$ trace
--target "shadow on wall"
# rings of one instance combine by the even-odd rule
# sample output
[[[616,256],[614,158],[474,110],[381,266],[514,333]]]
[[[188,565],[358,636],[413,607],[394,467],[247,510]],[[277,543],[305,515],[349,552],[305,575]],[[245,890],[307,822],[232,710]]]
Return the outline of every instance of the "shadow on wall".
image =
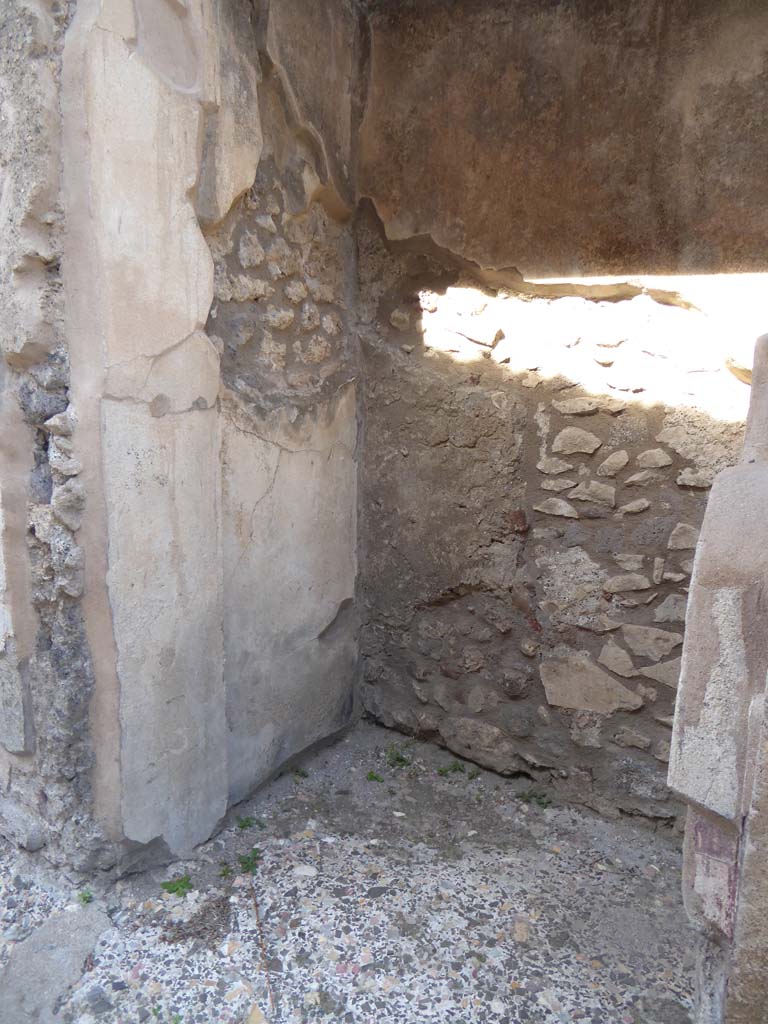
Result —
[[[666,770],[692,558],[713,475],[738,458],[750,390],[725,367],[727,348],[718,318],[668,289],[612,302],[573,297],[545,298],[486,288],[428,255],[388,250],[369,210],[358,221],[366,424],[363,477],[365,707],[383,724],[432,739],[489,768],[553,782],[565,795],[608,814],[629,813],[673,823],[681,810],[666,787]]]

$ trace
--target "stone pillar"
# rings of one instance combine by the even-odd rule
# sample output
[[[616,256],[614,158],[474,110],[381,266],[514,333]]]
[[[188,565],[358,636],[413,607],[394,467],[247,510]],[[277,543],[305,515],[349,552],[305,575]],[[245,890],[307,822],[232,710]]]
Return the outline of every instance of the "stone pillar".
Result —
[[[230,338],[225,329],[220,286],[214,303],[214,249],[219,229],[229,240],[217,248],[219,277],[265,145],[260,118],[261,67],[253,8],[247,0],[219,4],[206,0],[82,0],[68,37],[64,84],[67,332],[72,370],[71,401],[77,420],[75,439],[87,500],[79,536],[86,553],[85,620],[95,673],[92,724],[96,815],[117,841],[179,855],[211,835],[231,802],[239,801],[290,757],[349,722],[357,660],[354,617],[356,474],[356,399],[346,371],[332,401],[301,419],[288,394],[277,394],[274,415],[258,418],[253,388],[234,424],[221,356]],[[263,259],[263,294],[273,294],[289,271]],[[259,319],[262,309],[252,302],[238,312]],[[272,230],[290,230],[287,216]]]
[[[713,486],[696,554],[687,617],[681,679],[676,709],[669,773],[670,786],[689,803],[684,856],[684,892],[689,916],[706,938],[700,961],[697,1024],[755,1024],[766,1019],[768,1000],[768,737],[764,703],[768,662],[768,550],[764,519],[768,490],[768,338],[767,334],[757,341],[746,439],[740,464],[721,473]]]
[[[64,262],[72,404],[77,420],[74,446],[82,464],[87,503],[79,536],[86,553],[85,619],[96,679],[90,720],[96,757],[94,790],[97,814],[115,838],[179,853],[208,837],[227,807],[223,676],[218,393],[220,358],[204,330],[213,294],[213,262],[191,200],[199,177],[204,138],[203,100],[210,100],[206,6],[89,1],[80,4],[66,43],[64,89],[64,176],[68,231]]]

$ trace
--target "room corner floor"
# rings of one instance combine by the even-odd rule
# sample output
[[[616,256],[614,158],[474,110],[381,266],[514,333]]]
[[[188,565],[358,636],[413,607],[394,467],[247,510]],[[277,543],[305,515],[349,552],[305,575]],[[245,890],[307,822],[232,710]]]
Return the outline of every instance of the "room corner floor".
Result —
[[[22,881],[5,847],[0,862],[0,1020],[102,1024],[157,1021],[167,1024],[349,1022],[353,1024],[681,1024],[690,1021],[694,935],[687,926],[680,896],[678,841],[627,821],[611,822],[549,804],[545,796],[453,758],[449,753],[364,723],[340,742],[306,759],[299,770],[282,776],[232,813],[225,831],[197,851],[193,860],[131,878],[101,892],[95,884],[56,889]],[[161,883],[187,875],[192,889],[182,896],[162,892]]]

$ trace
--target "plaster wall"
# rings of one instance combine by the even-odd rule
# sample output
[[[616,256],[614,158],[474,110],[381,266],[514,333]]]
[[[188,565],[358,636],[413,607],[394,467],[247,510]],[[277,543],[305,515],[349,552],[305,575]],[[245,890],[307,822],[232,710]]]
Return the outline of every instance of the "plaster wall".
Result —
[[[316,346],[305,361],[322,381],[335,372],[334,388],[305,386],[300,410],[291,408],[276,379],[257,390],[231,354],[248,339],[228,335],[227,319],[282,330],[271,295],[301,269],[302,253],[284,240],[299,210],[260,211],[253,185],[260,159],[272,159],[271,143],[264,150],[256,85],[261,75],[250,6],[236,3],[220,10],[204,5],[158,19],[157,9],[139,7],[134,24],[126,22],[127,7],[85,45],[90,64],[88,124],[95,125],[89,192],[105,199],[91,221],[104,282],[105,371],[100,390],[82,397],[99,405],[98,443],[107,551],[106,583],[115,647],[114,676],[118,694],[120,828],[126,840],[178,853],[210,835],[231,801],[238,801],[295,754],[350,720],[356,659],[353,618],[336,634],[327,628],[353,599],[355,570],[355,391],[336,379],[344,370],[345,337],[341,320],[325,310],[307,344]],[[307,262],[321,241],[326,220],[306,240]],[[241,262],[237,275],[225,260],[236,241]],[[252,217],[247,238],[238,218],[246,208]],[[151,182],[137,202],[135,181]],[[312,221],[308,194],[301,217]],[[271,370],[281,362],[273,342]],[[148,237],[155,260],[145,260]]]
[[[287,79],[259,50],[262,13],[246,2],[174,4],[126,0],[85,0],[58,17],[34,15],[22,4],[5,18],[18,51],[3,53],[3,70],[34,111],[36,79],[53,66],[60,78],[42,93],[38,151],[20,128],[20,112],[7,110],[10,170],[3,180],[9,243],[2,255],[10,268],[30,260],[23,194],[51,186],[51,243],[44,253],[45,285],[32,303],[28,277],[16,284],[4,324],[5,425],[13,430],[3,453],[3,654],[0,696],[3,831],[25,846],[80,865],[131,867],[138,859],[183,853],[212,833],[228,808],[304,748],[346,725],[354,712],[353,685],[357,667],[354,593],[356,570],[356,390],[345,312],[351,274],[350,235],[314,201],[327,193],[324,164],[284,119],[293,113]],[[288,344],[288,372],[259,380],[259,358],[235,358],[245,339],[227,328],[227,310],[250,320],[255,334],[273,317],[273,303],[257,302],[290,285],[307,299],[297,304],[297,358]],[[271,140],[263,140],[259,92],[264,58],[275,83],[267,85]],[[231,278],[225,265],[234,243],[240,245],[239,272]],[[263,149],[273,181],[254,185]],[[281,188],[292,194],[283,207],[272,209]],[[239,238],[247,208],[250,248]],[[269,255],[257,260],[259,230]],[[42,230],[36,231],[34,256],[39,264]],[[41,314],[30,328],[29,308]]]
[[[221,409],[223,502],[224,667],[227,704],[230,800],[237,800],[302,749],[348,724],[356,708],[352,682],[357,676],[357,617],[354,606],[357,570],[357,371],[352,332],[355,266],[350,225],[335,220],[313,196],[319,185],[317,156],[289,123],[277,72],[263,82],[262,103],[265,147],[254,185],[209,240],[215,260],[216,295],[207,331],[222,353]]]
[[[530,276],[765,270],[767,229],[764,175],[767,142],[768,14],[761,0],[644,0],[629,7],[622,1],[542,3],[538,0],[429,0],[394,4],[371,0],[367,101],[361,128],[358,190],[372,199],[391,239],[428,235],[440,245],[488,267],[513,267]]]

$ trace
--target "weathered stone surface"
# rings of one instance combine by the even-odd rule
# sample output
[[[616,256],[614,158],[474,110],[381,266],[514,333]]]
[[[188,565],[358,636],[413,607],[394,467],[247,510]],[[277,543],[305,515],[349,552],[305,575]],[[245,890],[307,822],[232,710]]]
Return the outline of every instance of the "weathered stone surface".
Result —
[[[659,661],[684,641],[682,634],[670,632],[652,627],[625,624],[622,628],[623,638],[634,654],[655,661]]]
[[[677,688],[681,669],[681,659],[677,658],[666,662],[644,668],[640,670],[640,674],[655,681],[670,687]]]
[[[700,411],[683,407],[668,409],[665,414],[663,427],[655,439],[665,444],[707,477],[711,483],[716,474],[738,460],[743,439],[743,427],[736,424],[708,424]],[[690,473],[695,471],[688,466]]]
[[[558,623],[574,625],[600,633],[616,628],[618,624],[611,620],[606,613],[608,608],[603,595],[605,573],[599,564],[589,556],[585,550],[577,546],[566,550],[556,550],[544,549],[537,553],[536,562],[540,575],[540,583],[543,596],[540,600],[541,606]]]
[[[640,554],[626,553],[613,555],[614,560],[620,567],[629,572],[633,572],[642,568],[644,561],[644,556]]]
[[[569,734],[572,740],[578,747],[590,749],[602,749],[602,728],[605,721],[605,715],[582,711],[570,716]]]
[[[484,721],[467,717],[449,717],[440,724],[440,736],[454,750],[484,766],[491,768],[503,774],[511,773],[524,767],[526,762],[520,757],[517,747],[500,728]]]
[[[673,594],[664,599],[654,610],[654,621],[659,622],[685,622],[687,602],[685,596],[677,594]]]
[[[590,454],[596,451],[603,443],[601,439],[591,432],[575,427],[567,427],[558,433],[553,442],[552,448],[554,452],[568,455],[578,453]]]
[[[534,510],[550,515],[555,516],[569,518],[579,518],[579,514],[573,506],[563,499],[553,498],[549,498],[533,506]]]
[[[605,667],[618,675],[629,677],[638,674],[629,654],[622,648],[611,638],[603,647],[598,658],[598,662]]]
[[[569,492],[568,497],[571,499],[591,502],[613,508],[615,505],[615,487],[611,485],[602,483],[598,481],[592,480],[588,482],[580,484],[573,490]]]
[[[676,708],[669,772],[669,783],[689,801],[684,858],[684,889],[688,912],[705,937],[699,965],[699,1002],[711,1021],[745,1024],[765,1014],[768,943],[764,902],[768,863],[764,855],[768,816],[765,746],[765,675],[768,658],[765,641],[763,594],[768,568],[764,530],[754,511],[763,505],[768,488],[765,455],[768,400],[768,337],[764,336],[756,343],[752,393],[742,463],[717,477],[702,528],[692,583],[682,675]]]
[[[239,243],[238,252],[239,262],[244,268],[249,269],[260,265],[264,262],[265,256],[264,250],[259,241],[258,236],[255,232],[245,231],[242,236]]]
[[[624,481],[624,485],[630,487],[646,487],[657,482],[658,475],[648,470],[643,470],[630,476]]]
[[[629,461],[629,454],[624,450],[619,450],[609,455],[597,468],[597,475],[605,477],[613,477],[625,467]]]
[[[713,480],[713,476],[710,472],[704,471],[698,471],[686,466],[678,475],[676,481],[679,486],[700,489],[707,489],[711,487]]]
[[[562,491],[567,490],[576,486],[576,481],[574,480],[561,478],[557,478],[553,479],[546,479],[541,482],[541,487],[543,490],[559,492]]]
[[[401,308],[397,308],[391,312],[389,319],[390,324],[398,330],[403,331],[408,330],[411,324],[409,312]]]
[[[641,574],[635,573],[629,573],[610,577],[605,583],[604,588],[607,593],[617,594],[629,591],[637,591],[650,589],[651,583],[647,577]]]
[[[614,415],[626,409],[626,402],[605,397],[591,397],[589,398],[576,398],[553,402],[554,408],[563,415],[588,415],[600,411]]]
[[[54,488],[52,494],[51,503],[55,516],[66,526],[75,532],[80,527],[85,508],[86,494],[82,483],[75,479],[70,479],[65,483]]]
[[[627,747],[634,747],[642,750],[646,750],[650,748],[652,741],[649,737],[632,729],[622,727],[613,736],[613,742],[620,746]]]
[[[539,460],[536,465],[542,473],[555,475],[563,473],[569,470],[573,469],[573,464],[551,456],[547,456]]]
[[[629,710],[639,708],[643,702],[639,696],[618,682],[591,662],[588,657],[573,655],[566,658],[553,658],[542,660],[540,672],[548,702],[555,706],[607,715],[622,709]]]
[[[668,542],[668,548],[672,550],[690,550],[695,548],[697,544],[699,536],[699,529],[691,524],[683,523],[678,523],[673,530]]]
[[[637,514],[646,511],[650,506],[650,501],[644,498],[640,498],[632,501],[621,506],[617,511],[617,515],[621,516],[629,514]]]
[[[8,962],[0,975],[0,1020],[18,1023],[53,1024],[59,1019],[59,1004],[84,972],[86,959],[93,950],[101,934],[112,925],[104,911],[93,906],[87,906],[76,910],[55,914],[34,930],[29,937],[13,946]]]
[[[668,466],[672,464],[672,459],[667,452],[662,449],[658,448],[656,449],[650,449],[640,453],[637,457],[637,462],[640,467],[644,469],[654,469]]]

